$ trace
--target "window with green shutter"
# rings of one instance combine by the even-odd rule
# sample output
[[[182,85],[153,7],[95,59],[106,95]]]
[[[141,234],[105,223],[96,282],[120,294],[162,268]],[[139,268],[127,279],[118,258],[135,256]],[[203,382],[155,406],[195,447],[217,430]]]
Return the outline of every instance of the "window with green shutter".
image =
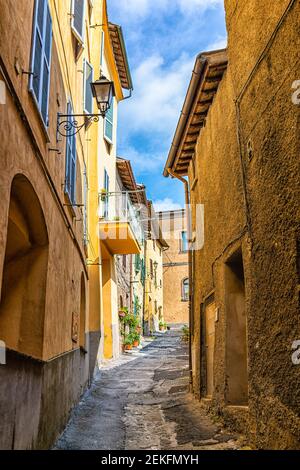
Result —
[[[91,64],[90,65],[88,61],[85,61],[84,66],[84,111],[88,114],[92,114],[93,112],[93,97],[92,93],[91,84],[93,81],[93,68]]]
[[[29,81],[29,89],[33,95],[38,108],[42,116],[44,122],[47,127],[49,125],[48,118],[50,79],[51,52],[52,46],[52,21],[48,3],[48,0],[36,0],[35,5],[33,30],[32,45],[32,62],[31,67],[33,71]]]
[[[66,159],[65,182],[65,192],[67,193],[72,204],[76,204],[76,162],[77,158],[76,153],[76,135],[66,137]],[[72,103],[68,103],[67,114],[73,114],[73,108],[71,104]]]
[[[141,258],[139,254],[135,255],[135,270],[136,274],[140,271],[141,267]]]
[[[146,273],[146,269],[145,262],[142,258],[141,263],[141,272],[140,276],[142,285],[145,285]]]
[[[113,142],[113,109],[114,101],[113,99],[111,105],[106,114],[104,126],[104,135],[107,140],[111,143]]]

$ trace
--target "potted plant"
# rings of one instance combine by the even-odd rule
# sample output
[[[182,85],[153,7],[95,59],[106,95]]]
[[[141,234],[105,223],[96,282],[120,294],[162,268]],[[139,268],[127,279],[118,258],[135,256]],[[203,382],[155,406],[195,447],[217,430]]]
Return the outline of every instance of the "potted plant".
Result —
[[[133,344],[133,339],[131,334],[129,334],[125,337],[124,342],[124,350],[127,351],[132,350]]]
[[[132,332],[133,342],[133,347],[138,347],[140,343],[140,334],[138,332],[134,332],[133,334]]]
[[[189,334],[190,336],[189,327],[186,325],[185,324],[182,328],[182,336],[181,338],[183,342],[188,342],[189,340]]]
[[[100,197],[102,202],[105,202],[107,198],[107,190],[103,188],[104,189],[101,189],[100,193]]]
[[[164,331],[166,327],[166,323],[162,321],[160,321],[159,324],[159,329],[160,331]]]

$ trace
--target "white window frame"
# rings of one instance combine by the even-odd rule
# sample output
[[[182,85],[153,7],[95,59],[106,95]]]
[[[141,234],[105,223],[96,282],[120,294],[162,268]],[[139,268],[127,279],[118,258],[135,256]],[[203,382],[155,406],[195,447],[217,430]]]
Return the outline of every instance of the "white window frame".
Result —
[[[86,7],[85,0],[83,2],[83,9],[82,28],[82,37],[77,30],[74,25],[75,13],[74,11],[75,7],[75,0],[71,0],[71,11],[72,15],[71,26],[72,32],[80,44],[83,45],[84,43],[84,37],[85,29],[84,27],[85,23],[85,19]]]

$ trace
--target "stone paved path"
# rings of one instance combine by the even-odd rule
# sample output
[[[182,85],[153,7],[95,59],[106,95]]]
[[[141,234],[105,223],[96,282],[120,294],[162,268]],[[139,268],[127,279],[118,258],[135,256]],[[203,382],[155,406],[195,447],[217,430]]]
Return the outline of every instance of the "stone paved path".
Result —
[[[180,341],[180,330],[173,330],[159,337],[140,352],[132,356],[123,357],[115,363],[109,364],[101,370],[93,385],[73,412],[71,419],[65,431],[56,444],[54,449],[115,450],[174,450],[235,449],[239,447],[237,436],[228,433],[219,425],[212,422],[199,407],[199,403],[188,393],[188,364],[187,347]]]

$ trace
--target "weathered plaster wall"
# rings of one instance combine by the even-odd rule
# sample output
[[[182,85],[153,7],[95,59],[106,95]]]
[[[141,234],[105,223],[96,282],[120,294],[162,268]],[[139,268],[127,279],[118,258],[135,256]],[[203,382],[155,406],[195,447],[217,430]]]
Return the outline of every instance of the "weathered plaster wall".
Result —
[[[195,176],[190,164],[189,175],[191,182],[198,178],[196,185],[191,192],[191,205],[204,204],[204,248],[194,252],[194,333],[192,350],[193,366],[193,380],[195,393],[199,394],[202,385],[200,379],[200,347],[201,333],[200,320],[201,305],[209,295],[215,294],[216,304],[219,309],[219,320],[216,326],[215,353],[215,395],[217,400],[223,401],[225,386],[224,366],[225,356],[225,308],[223,299],[224,279],[222,268],[218,269],[228,254],[231,244],[236,240],[241,238],[245,227],[245,222],[241,170],[236,139],[234,97],[230,73],[228,70],[221,83],[213,104],[210,110],[206,124],[197,143],[195,163]],[[196,229],[195,211],[193,211],[193,230]]]
[[[292,103],[292,83],[299,78],[299,2],[260,2],[254,1],[226,2],[227,24],[229,35],[229,64],[210,110],[206,124],[198,140],[195,161],[197,183],[191,194],[192,203],[202,203],[205,207],[205,241],[203,249],[194,253],[194,294],[193,381],[195,393],[205,398],[205,346],[203,342],[203,315],[207,296],[214,295],[217,309],[215,328],[214,376],[214,393],[208,406],[216,412],[222,414],[228,424],[247,434],[253,445],[259,448],[300,448],[300,425],[299,368],[292,364],[291,351],[292,342],[299,338],[299,281],[297,243],[299,239],[299,169],[299,107]],[[226,286],[226,263],[233,254],[241,249],[243,261],[246,301],[249,400],[248,406],[238,407],[227,406],[228,388],[228,353],[226,343],[228,336],[228,282]],[[189,170],[190,183],[195,180],[191,164]],[[281,17],[289,4],[291,8],[286,17]],[[200,353],[203,366],[200,372]]]
[[[52,51],[49,112],[49,128],[45,129],[28,89],[28,76],[22,74],[22,68],[26,71],[30,70],[31,36],[34,2],[0,1],[0,34],[1,80],[6,79],[6,104],[0,106],[0,195],[1,199],[0,218],[0,287],[3,279],[4,258],[7,241],[8,216],[12,181],[16,174],[24,175],[35,193],[45,220],[48,240],[48,256],[46,282],[44,287],[35,276],[31,285],[26,289],[44,289],[45,303],[43,315],[41,347],[37,348],[29,334],[20,329],[22,348],[12,344],[16,352],[8,353],[7,365],[1,367],[0,404],[5,432],[1,433],[0,448],[46,448],[51,444],[65,423],[71,409],[88,383],[89,355],[79,349],[79,333],[77,340],[72,332],[75,326],[74,317],[80,319],[81,307],[82,278],[87,299],[87,280],[83,239],[82,212],[77,208],[72,210],[66,206],[69,202],[64,193],[66,139],[56,140],[57,112],[66,110],[66,94],[57,45],[54,37]],[[76,196],[78,202],[82,202],[82,152],[78,148]],[[23,310],[22,314],[34,319],[30,301]],[[23,357],[17,352],[24,352],[42,361],[38,362],[30,357]],[[37,332],[37,325],[32,321],[32,331]],[[89,335],[84,348],[89,350]],[[40,223],[40,217],[35,217],[36,226]],[[60,153],[54,152],[49,149],[57,149]],[[78,79],[75,70],[73,78]],[[89,319],[86,314],[86,326]]]
[[[299,307],[299,274],[297,270],[297,241],[299,237],[300,212],[299,107],[292,103],[292,83],[299,78],[299,25],[300,5],[298,1],[252,2],[240,2],[231,17],[227,18],[229,34],[229,58],[235,88],[238,92],[245,86],[240,97],[240,129],[248,195],[252,250],[250,275],[252,280],[248,306],[249,318],[249,371],[251,430],[255,436],[256,446],[263,447],[300,448],[300,379],[299,368],[291,363],[291,348],[293,341],[300,338]],[[244,85],[251,71],[251,80]],[[252,150],[251,156],[247,150],[250,146]],[[260,63],[256,63],[263,52]],[[252,28],[248,27],[250,17]],[[284,15],[289,5],[291,9]]]

